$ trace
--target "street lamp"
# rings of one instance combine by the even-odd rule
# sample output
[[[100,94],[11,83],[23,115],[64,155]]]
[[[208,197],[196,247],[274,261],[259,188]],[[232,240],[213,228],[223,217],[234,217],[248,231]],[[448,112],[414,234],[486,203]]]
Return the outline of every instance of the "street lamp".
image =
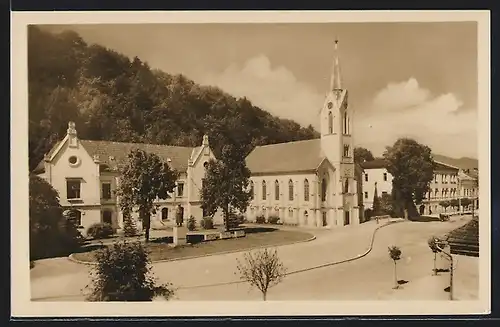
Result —
[[[451,254],[447,252],[443,251],[446,246],[447,242],[439,239],[435,238],[435,242],[439,251],[445,255],[450,262],[450,289],[449,294],[450,300],[453,300],[453,269],[454,271],[453,262],[453,258]]]

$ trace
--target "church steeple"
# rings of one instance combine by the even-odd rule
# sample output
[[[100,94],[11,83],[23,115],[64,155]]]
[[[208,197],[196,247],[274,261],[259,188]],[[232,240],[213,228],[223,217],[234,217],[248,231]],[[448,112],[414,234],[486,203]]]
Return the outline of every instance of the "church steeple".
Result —
[[[334,51],[334,56],[330,85],[330,90],[334,92],[338,92],[338,91],[342,90],[340,65],[339,60],[338,40],[336,38],[335,42]]]

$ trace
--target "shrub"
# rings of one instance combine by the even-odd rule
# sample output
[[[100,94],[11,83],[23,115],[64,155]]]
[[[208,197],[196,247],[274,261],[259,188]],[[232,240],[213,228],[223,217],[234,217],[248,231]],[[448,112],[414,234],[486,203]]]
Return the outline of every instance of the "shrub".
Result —
[[[260,216],[259,214],[256,218],[256,223],[261,224],[265,224],[266,220],[265,221],[265,216],[261,214]]]
[[[87,235],[95,239],[101,239],[110,237],[113,233],[113,229],[111,225],[107,223],[95,223],[89,227],[87,231]]]
[[[140,242],[129,243],[125,242],[116,242],[112,245],[96,252],[97,264],[91,272],[91,284],[86,287],[91,291],[86,298],[90,301],[151,301],[158,296],[162,296],[167,300],[174,294],[170,284],[157,285],[151,271],[150,261],[146,249]]]
[[[273,215],[268,218],[268,223],[273,224],[278,224],[278,223],[280,219],[280,217],[275,215]]]
[[[196,221],[194,217],[194,216],[191,215],[188,220],[187,223],[187,227],[189,231],[194,231],[196,228]]]
[[[203,217],[203,218],[200,223],[201,227],[202,228],[206,230],[215,228],[214,227],[213,218],[211,217]]]
[[[373,214],[373,210],[370,208],[369,208],[365,210],[364,215],[364,221],[368,221],[372,218]]]
[[[124,224],[123,231],[125,236],[128,237],[136,236],[138,233],[136,225],[134,219],[128,213],[124,213]]]
[[[233,212],[229,214],[229,221],[228,225],[229,229],[231,229],[239,227],[240,224],[244,223],[245,219],[245,217],[241,214],[237,214]]]

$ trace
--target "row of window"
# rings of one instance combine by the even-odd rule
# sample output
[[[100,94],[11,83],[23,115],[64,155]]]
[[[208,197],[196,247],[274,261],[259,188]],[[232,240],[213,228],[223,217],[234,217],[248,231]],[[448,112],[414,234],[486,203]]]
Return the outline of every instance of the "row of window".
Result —
[[[349,118],[347,113],[345,112],[344,111],[343,118],[342,131],[344,135],[348,135],[350,132],[349,127]],[[333,113],[330,111],[329,110],[328,117],[328,132],[329,134],[333,134],[334,132],[334,122]]]
[[[387,172],[384,172],[383,175],[383,181],[387,181],[388,180],[388,176]],[[364,178],[365,182],[368,182],[369,180],[369,174],[367,173],[363,174],[365,175]]]
[[[67,179],[66,183],[67,199],[81,199],[81,179]],[[103,182],[101,185],[101,199],[105,200],[109,200],[112,198],[111,183],[109,182]],[[178,183],[176,189],[177,197],[184,197],[184,183]]]
[[[328,184],[326,177],[321,182],[321,201],[326,201]],[[310,200],[310,188],[308,179],[305,179],[303,183],[304,197],[304,201],[307,202]],[[294,198],[294,184],[291,178],[288,182],[288,200],[293,202]],[[279,181],[275,180],[274,184],[274,188],[275,200],[278,201],[280,200],[280,188]],[[262,200],[267,200],[267,185],[266,181],[262,181]],[[252,200],[256,199],[255,198],[255,192],[254,183],[252,180],[250,184]],[[348,179],[345,179],[344,189],[344,193],[349,193],[349,183]]]
[[[431,191],[427,193],[427,198],[432,197],[436,198],[441,193],[441,197],[445,198],[448,197],[454,197],[459,195],[456,188],[449,189],[447,188],[443,188],[440,193],[437,187],[434,191]],[[464,196],[471,196],[475,195],[475,193],[473,189],[464,189]]]
[[[449,182],[456,185],[458,176],[457,175],[439,174],[434,174],[434,182],[437,183],[438,183],[439,176],[441,176],[441,183],[447,183]]]
[[[369,196],[368,192],[364,192],[364,199],[368,199],[369,197]],[[382,196],[389,194],[385,191],[384,191],[380,194],[382,194]]]

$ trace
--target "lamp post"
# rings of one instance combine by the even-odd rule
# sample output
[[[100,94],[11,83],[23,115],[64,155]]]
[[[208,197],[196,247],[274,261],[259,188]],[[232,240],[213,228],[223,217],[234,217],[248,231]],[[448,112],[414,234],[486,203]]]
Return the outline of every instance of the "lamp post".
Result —
[[[450,262],[450,284],[449,299],[453,301],[453,269],[454,271],[453,262],[453,258],[451,254],[447,252],[444,251],[444,247],[446,246],[445,241],[440,240],[436,238],[435,240],[438,250],[445,255]]]

